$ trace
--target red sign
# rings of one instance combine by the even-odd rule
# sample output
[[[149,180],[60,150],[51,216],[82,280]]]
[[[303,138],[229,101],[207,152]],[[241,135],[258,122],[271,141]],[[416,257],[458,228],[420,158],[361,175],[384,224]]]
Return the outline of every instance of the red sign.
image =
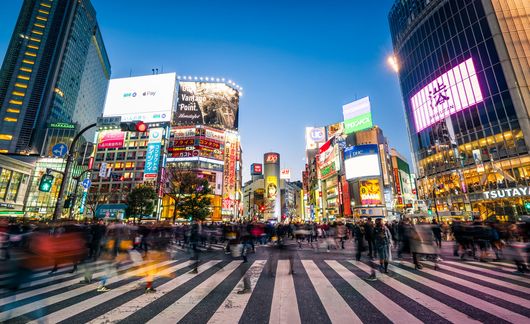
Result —
[[[109,131],[104,131],[100,133],[97,147],[98,149],[117,148],[122,148],[124,144],[125,132],[117,131],[107,132]]]
[[[251,167],[251,174],[254,175],[261,175],[263,172],[263,168],[262,164],[253,163]]]
[[[199,145],[202,146],[214,149],[219,149],[221,148],[221,144],[213,140],[206,139],[202,139],[202,137],[199,141]]]
[[[195,142],[194,143],[194,139],[190,138],[192,139],[178,139],[174,141],[173,146],[176,147],[185,147],[194,146]]]
[[[274,164],[278,162],[279,160],[279,154],[277,153],[268,153],[266,154],[264,159],[266,164]]]

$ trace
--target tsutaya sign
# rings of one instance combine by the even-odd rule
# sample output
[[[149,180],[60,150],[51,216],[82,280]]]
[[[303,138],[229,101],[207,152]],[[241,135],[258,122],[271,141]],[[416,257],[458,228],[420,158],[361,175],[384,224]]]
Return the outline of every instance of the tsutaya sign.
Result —
[[[524,196],[530,196],[530,187],[520,187],[516,188],[508,188],[489,191],[483,192],[485,198],[488,199],[506,198]]]

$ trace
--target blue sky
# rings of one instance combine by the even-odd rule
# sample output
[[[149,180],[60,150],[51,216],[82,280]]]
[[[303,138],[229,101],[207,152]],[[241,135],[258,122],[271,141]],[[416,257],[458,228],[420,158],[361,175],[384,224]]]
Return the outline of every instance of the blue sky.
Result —
[[[291,168],[293,179],[300,179],[304,163],[304,130],[306,126],[322,126],[342,120],[342,105],[358,98],[370,96],[374,122],[382,128],[390,143],[410,160],[409,147],[397,77],[386,64],[386,58],[392,51],[387,16],[393,0],[363,1],[346,0],[318,1],[310,0],[302,2],[291,0],[244,1],[234,0],[220,1],[118,0],[92,0],[112,66],[112,77],[151,74],[152,68],[184,75],[223,77],[234,80],[245,89],[240,104],[240,131],[243,145],[244,179],[249,179],[249,164],[262,161],[264,152],[274,151],[280,153],[282,167]],[[4,55],[23,0],[11,0],[4,2],[0,14],[0,60]]]

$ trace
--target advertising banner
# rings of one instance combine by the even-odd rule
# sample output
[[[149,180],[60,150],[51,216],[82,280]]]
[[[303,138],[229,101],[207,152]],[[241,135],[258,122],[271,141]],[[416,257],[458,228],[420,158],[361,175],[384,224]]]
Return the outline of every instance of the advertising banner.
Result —
[[[360,145],[348,147],[344,150],[344,162],[346,178],[349,180],[357,178],[376,176],[381,176],[378,146],[375,144],[368,144],[366,145]]]
[[[277,164],[279,160],[279,154],[275,153],[267,153],[266,155],[265,153],[264,162],[266,164]]]
[[[144,179],[152,179],[157,177],[160,157],[161,147],[161,143],[149,143],[147,147],[147,151],[145,160],[144,175]]]
[[[437,122],[460,111],[470,107],[478,103],[483,101],[483,97],[478,79],[473,62],[473,58],[470,58],[454,67],[428,84],[411,97],[410,101],[415,123],[416,132],[419,132]]]
[[[122,148],[124,144],[125,138],[125,132],[123,132],[114,130],[112,131],[103,131],[99,132],[98,139],[97,149],[116,148]]]
[[[224,83],[194,82],[180,82],[178,94],[178,99],[177,108],[172,122],[175,125],[216,125],[228,129],[238,129],[239,93]]]
[[[361,205],[380,205],[382,204],[380,188],[378,179],[367,180],[359,181],[359,188],[361,203]]]
[[[326,135],[325,128],[323,127],[306,127],[306,150],[315,149],[319,148],[321,144],[325,142],[326,140]]]
[[[368,96],[363,98],[347,104],[343,106],[344,128],[344,133],[348,134],[373,127],[370,101]]]
[[[290,169],[281,169],[280,174],[280,179],[290,180],[291,176],[291,172]]]
[[[279,189],[278,182],[278,178],[274,176],[268,176],[266,179],[266,197],[268,200],[275,201],[277,197]]]
[[[344,124],[341,122],[326,126],[328,139],[331,139],[333,136],[342,134],[344,130]]]
[[[161,144],[163,136],[164,128],[154,128],[149,130],[149,135],[144,171],[144,179],[152,179],[157,177],[159,168],[159,164],[161,152]]]
[[[157,122],[165,122],[170,121],[175,101],[176,77],[175,73],[162,74],[134,77],[114,79],[110,80],[103,113],[103,117],[112,116],[121,116],[121,121],[124,122],[138,120],[148,123]]]
[[[236,163],[237,151],[239,146],[238,139],[237,135],[230,133],[226,133],[225,152],[224,159],[223,182],[223,199],[235,199],[236,185]]]

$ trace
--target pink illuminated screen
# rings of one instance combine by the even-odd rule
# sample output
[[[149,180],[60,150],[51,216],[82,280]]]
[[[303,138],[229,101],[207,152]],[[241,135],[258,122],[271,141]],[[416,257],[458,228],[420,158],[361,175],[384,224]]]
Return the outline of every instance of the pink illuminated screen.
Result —
[[[475,104],[483,101],[483,98],[474,66],[472,58],[469,59],[448,71],[424,87],[411,98],[411,104],[415,122],[416,131],[418,132],[443,119],[457,112],[465,109]]]

